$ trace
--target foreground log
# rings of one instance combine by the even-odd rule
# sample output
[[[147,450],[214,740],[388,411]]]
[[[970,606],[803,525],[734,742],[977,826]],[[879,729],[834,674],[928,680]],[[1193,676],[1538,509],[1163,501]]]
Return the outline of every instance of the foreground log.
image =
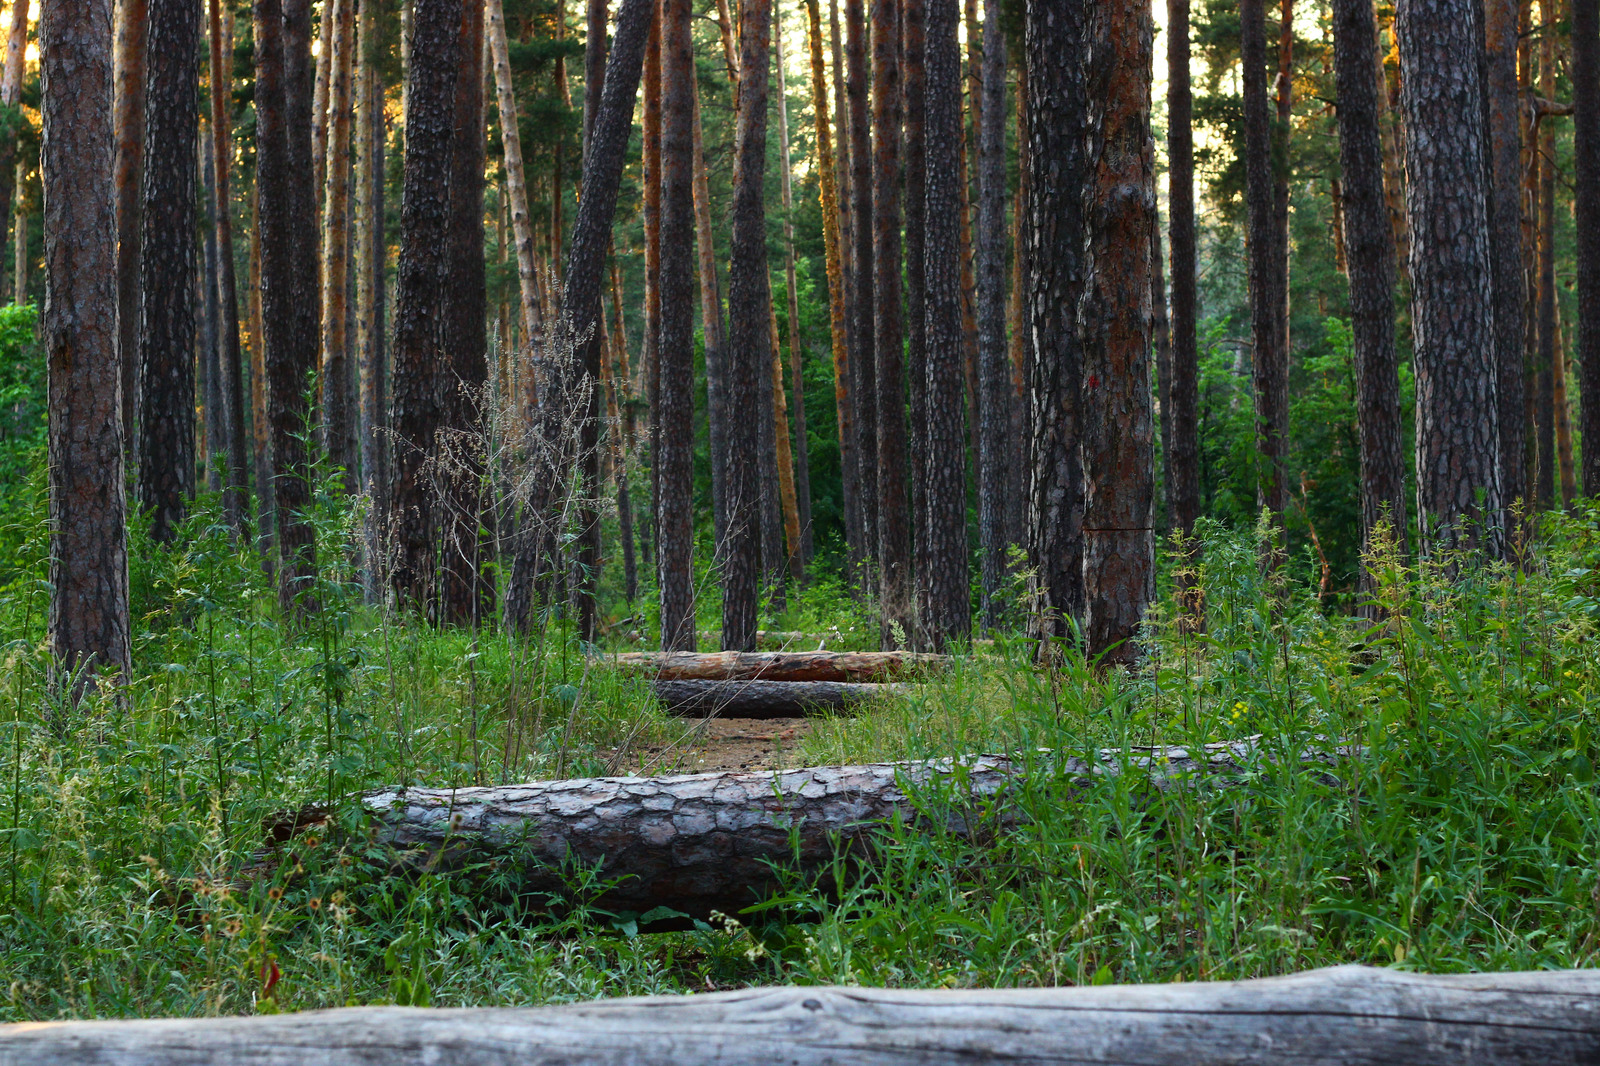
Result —
[[[689,652],[649,652],[616,654],[602,659],[623,672],[666,680],[853,682],[857,683],[898,680],[929,674],[949,665],[949,657],[935,654],[904,652],[849,652],[805,651],[797,652],[725,652],[700,654]]]
[[[951,760],[650,777],[591,778],[495,787],[379,790],[361,795],[374,841],[395,848],[398,869],[449,869],[485,859],[515,865],[521,882],[531,893],[567,894],[575,866],[593,870],[608,888],[595,900],[601,908],[645,912],[662,906],[697,918],[717,909],[729,914],[760,901],[774,884],[774,862],[810,875],[829,865],[839,848],[856,849],[884,822],[922,818],[907,791],[948,798],[948,803],[922,805],[963,833],[981,818],[987,830],[1003,829],[1010,819],[1000,798],[1029,768],[1019,759],[988,755]],[[1070,789],[1087,788],[1095,779],[1137,771],[1157,790],[1203,782],[1226,785],[1267,767],[1271,757],[1252,740],[1207,745],[1202,751],[1178,747],[1099,751],[1091,758],[1039,755]],[[268,826],[272,838],[280,842],[326,817],[314,808]],[[1331,766],[1350,754],[1348,748],[1302,752],[1300,762],[1313,769]]]
[[[451,1009],[368,1007],[242,1018],[30,1023],[0,1027],[0,1066],[126,1066],[245,1063],[267,1066],[423,1066],[507,1066],[782,1062],[802,1066],[860,1066],[905,1063],[1134,1063],[1203,1066],[1246,1063],[1348,1066],[1359,1064],[1529,1063],[1544,1066],[1595,1062],[1600,1056],[1600,970],[1428,976],[1350,965],[1252,981],[1037,989],[927,991],[828,987],[759,988],[702,995],[640,997],[545,1008]]]
[[[869,701],[905,691],[908,686],[898,683],[862,683],[822,681],[734,681],[671,680],[654,682],[656,696],[674,714],[747,718],[782,718],[850,711]]]

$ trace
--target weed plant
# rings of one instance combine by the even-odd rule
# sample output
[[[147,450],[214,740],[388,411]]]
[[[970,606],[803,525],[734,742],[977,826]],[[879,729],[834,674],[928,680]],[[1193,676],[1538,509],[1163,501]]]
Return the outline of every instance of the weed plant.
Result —
[[[914,795],[927,817],[886,831],[874,861],[827,895],[792,875],[767,906],[678,933],[641,933],[638,917],[594,908],[601,885],[574,870],[574,906],[520,896],[509,870],[485,867],[450,876],[385,877],[383,859],[326,830],[299,837],[283,864],[248,876],[270,815],[311,802],[331,803],[334,829],[358,829],[350,794],[381,785],[463,786],[617,771],[628,747],[682,737],[641,686],[598,667],[558,617],[529,637],[427,626],[365,596],[356,569],[362,517],[331,490],[317,501],[320,611],[300,624],[283,621],[254,547],[231,538],[216,499],[200,499],[176,549],[158,549],[133,530],[136,676],[71,708],[52,697],[44,645],[43,516],[36,485],[32,505],[7,512],[8,581],[0,590],[0,1019],[241,1013],[362,1003],[523,1004],[780,982],[976,986],[1241,978],[1351,961],[1436,971],[1593,965],[1600,942],[1594,719],[1600,696],[1600,508],[1543,517],[1519,546],[1516,566],[1464,558],[1418,569],[1389,546],[1372,557],[1380,625],[1327,613],[1316,588],[1260,569],[1265,536],[1204,525],[1197,565],[1167,559],[1140,670],[1104,672],[1065,649],[1054,669],[1037,669],[1029,643],[1005,632],[902,700],[820,724],[788,758],[816,763],[1013,752],[1029,770],[999,804],[954,824],[942,812],[966,803],[958,783]],[[1062,774],[1063,755],[1249,738],[1262,754],[1232,786],[1153,790],[1137,771],[1085,785]],[[781,628],[876,626],[840,587],[822,583],[791,599]],[[1301,768],[1294,755],[1342,740],[1359,749],[1330,773]],[[1203,629],[1176,605],[1194,586],[1206,605]],[[637,646],[617,624],[615,646]]]

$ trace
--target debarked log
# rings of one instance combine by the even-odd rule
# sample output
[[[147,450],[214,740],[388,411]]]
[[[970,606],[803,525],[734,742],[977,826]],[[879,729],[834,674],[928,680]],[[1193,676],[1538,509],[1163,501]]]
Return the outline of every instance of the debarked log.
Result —
[[[607,909],[647,912],[663,907],[697,918],[716,910],[732,914],[767,897],[775,883],[774,863],[810,875],[827,868],[842,848],[863,856],[870,835],[890,821],[924,818],[909,792],[937,799],[920,805],[959,832],[998,832],[1015,823],[1014,809],[1002,794],[1029,771],[1071,790],[1086,788],[1097,779],[1135,771],[1157,791],[1194,783],[1234,784],[1265,768],[1274,759],[1252,738],[1191,749],[1179,747],[1102,750],[1090,758],[1037,752],[1026,760],[994,754],[926,761],[665,776],[588,778],[493,787],[384,789],[360,795],[374,842],[393,848],[400,868],[446,870],[481,861],[509,864],[529,892],[567,895],[576,869],[592,871],[607,888],[594,902]],[[1320,774],[1349,755],[1352,749],[1328,743],[1300,754],[1301,765]],[[270,830],[279,841],[316,822],[302,813]]]
[[[201,1066],[247,1063],[257,1066],[543,1066],[659,1066],[784,1063],[796,1066],[889,1066],[893,1064],[1147,1064],[1155,1066],[1292,1063],[1302,1066],[1483,1063],[1563,1066],[1600,1060],[1600,970],[1430,976],[1350,965],[1248,981],[1034,989],[916,990],[827,987],[756,988],[708,994],[617,999],[555,1007],[452,1009],[368,1007],[237,1018],[27,1023],[0,1027],[0,1066]]]
[[[736,681],[668,680],[654,682],[656,694],[669,712],[685,715],[755,718],[801,717],[806,715],[847,712],[866,702],[905,691],[904,683],[867,683],[824,681]]]
[[[662,680],[751,680],[861,683],[900,680],[931,674],[948,665],[949,657],[939,654],[904,652],[846,652],[808,651],[804,652],[722,652],[716,653],[660,652],[624,653],[599,657],[597,661],[614,666],[618,671]]]

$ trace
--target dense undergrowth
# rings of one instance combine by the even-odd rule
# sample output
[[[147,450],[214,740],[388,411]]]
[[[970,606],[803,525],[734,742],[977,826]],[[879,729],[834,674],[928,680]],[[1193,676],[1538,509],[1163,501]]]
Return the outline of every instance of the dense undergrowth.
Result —
[[[1375,627],[1326,610],[1315,589],[1261,574],[1258,537],[1208,526],[1195,580],[1205,592],[1206,628],[1181,624],[1169,558],[1141,670],[1102,675],[1067,653],[1059,669],[1036,669],[1029,644],[1006,632],[904,701],[820,724],[788,758],[810,764],[999,750],[1020,753],[1034,768],[1005,802],[1026,817],[998,834],[899,829],[886,837],[873,870],[830,898],[793,879],[767,908],[674,933],[639,933],[637,917],[583,905],[599,888],[575,873],[575,908],[521,897],[502,870],[406,880],[376,876],[381,857],[312,838],[267,880],[240,879],[271,813],[382,784],[463,785],[614,772],[647,742],[666,771],[695,726],[663,716],[643,688],[598,668],[558,617],[529,637],[430,629],[365,600],[355,569],[325,550],[318,616],[287,626],[252,547],[236,545],[203,499],[178,550],[156,550],[134,531],[135,679],[72,708],[55,696],[44,646],[43,516],[36,484],[17,489],[0,542],[0,981],[0,1019],[246,1012],[360,1003],[511,1004],[780,982],[993,985],[1234,978],[1355,960],[1432,970],[1592,965],[1600,948],[1600,838],[1593,741],[1600,688],[1600,508],[1543,517],[1520,550],[1520,567],[1456,559],[1449,573],[1417,570],[1393,553],[1376,561],[1386,623]],[[1266,758],[1239,788],[1172,790],[1152,799],[1135,774],[1076,791],[1056,771],[1059,752],[1253,737],[1279,755],[1338,738],[1363,748],[1330,779]],[[874,620],[835,584],[797,593],[774,628],[837,629],[841,642],[866,641]],[[356,540],[357,514],[324,498],[317,519],[322,545]],[[649,619],[613,612],[618,647]],[[935,808],[953,798],[928,792],[918,802]]]

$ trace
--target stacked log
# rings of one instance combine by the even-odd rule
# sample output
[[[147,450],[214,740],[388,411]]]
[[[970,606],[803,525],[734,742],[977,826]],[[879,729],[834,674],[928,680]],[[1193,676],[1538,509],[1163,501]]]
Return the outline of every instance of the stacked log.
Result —
[[[820,650],[803,652],[727,652],[703,654],[683,652],[626,653],[604,657],[602,661],[623,674],[653,678],[658,697],[670,712],[693,715],[762,718],[790,717],[821,713],[844,713],[876,698],[904,693],[903,681],[932,674],[948,665],[948,656],[906,652],[833,652]]]
[[[715,716],[757,719],[799,717],[815,714],[839,714],[851,711],[872,700],[902,692],[907,686],[902,683],[862,683],[831,681],[705,680],[661,680],[654,682],[655,693],[666,709],[675,714],[709,717]]]
[[[449,1009],[366,1007],[236,1018],[47,1022],[0,1026],[0,1066],[56,1066],[255,1063],[264,1066],[555,1066],[559,1064],[662,1066],[779,1062],[803,1066],[885,1066],[902,1063],[1146,1063],[1152,1066],[1218,1066],[1241,1063],[1294,1063],[1304,1065],[1520,1063],[1556,1066],[1600,1061],[1600,970],[1430,976],[1351,965],[1247,981],[1033,989],[923,990],[822,987],[754,988],[700,995],[639,997],[553,1007]]]

